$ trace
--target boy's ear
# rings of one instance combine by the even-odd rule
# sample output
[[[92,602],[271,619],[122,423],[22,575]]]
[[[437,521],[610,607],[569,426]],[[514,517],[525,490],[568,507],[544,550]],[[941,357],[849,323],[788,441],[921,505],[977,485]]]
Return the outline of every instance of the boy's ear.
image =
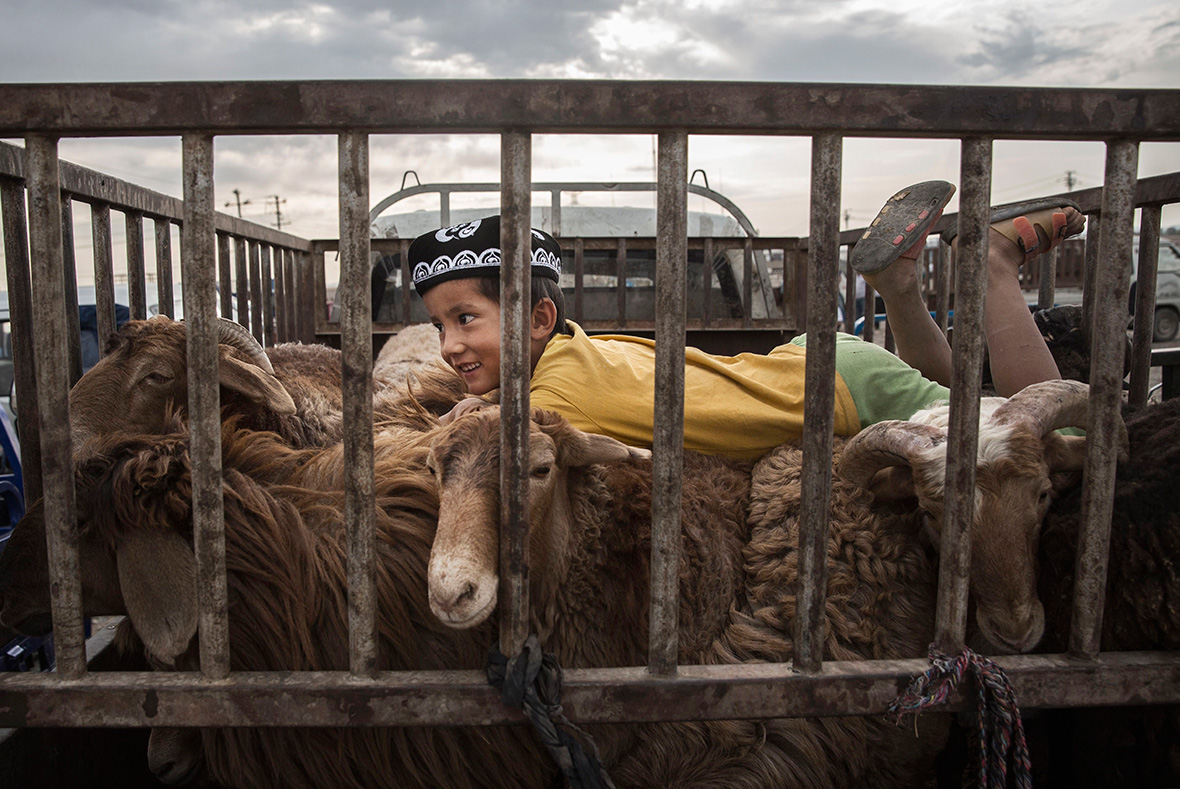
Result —
[[[556,306],[550,298],[541,298],[532,310],[530,337],[534,340],[548,340],[554,329],[557,317],[557,311]]]

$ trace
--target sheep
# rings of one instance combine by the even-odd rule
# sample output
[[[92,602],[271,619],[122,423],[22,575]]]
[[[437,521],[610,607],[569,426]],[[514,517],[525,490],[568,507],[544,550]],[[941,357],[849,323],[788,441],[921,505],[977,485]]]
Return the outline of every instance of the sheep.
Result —
[[[1088,386],[1077,382],[1054,381],[1035,385],[1007,401],[992,397],[981,404],[980,464],[977,471],[978,501],[972,551],[972,588],[980,631],[992,647],[1011,652],[1027,651],[1040,639],[1044,615],[1035,590],[1036,533],[1050,500],[1050,471],[1081,467],[1085,438],[1056,435],[1054,428],[1084,424],[1088,407]],[[485,470],[482,480],[447,488],[431,570],[431,605],[437,616],[455,626],[475,625],[490,613],[496,600],[498,559],[494,497],[494,467],[469,446],[461,449],[440,435],[430,461],[440,474],[451,457],[480,457],[472,468]],[[943,509],[945,470],[945,437],[949,408],[944,405],[917,413],[909,422],[882,422],[858,434],[839,469],[845,479],[872,490],[879,501],[918,498],[931,539],[936,545]],[[529,493],[536,500],[534,522],[545,523],[549,502],[565,479],[554,475],[543,480],[544,493]],[[542,438],[535,463],[553,465],[551,442]],[[494,449],[480,445],[479,452],[488,453]],[[551,527],[564,534],[569,526]],[[548,588],[537,591],[546,600]]]
[[[1129,442],[1128,458],[1117,469],[1113,498],[1106,591],[1100,646],[1105,651],[1175,651],[1180,649],[1180,551],[1180,488],[1175,480],[1180,467],[1180,399],[1174,399],[1127,414],[1126,420]],[[1043,714],[1039,729],[1047,739],[1045,784],[1053,786],[1172,786],[1180,784],[1180,705],[1049,711]],[[1039,651],[1056,653],[1068,650],[1082,495],[1079,479],[1053,503],[1046,518],[1041,539],[1039,589],[1046,613],[1046,635]]]
[[[343,447],[294,450],[276,435],[240,429],[233,419],[223,429],[223,471],[231,669],[250,671],[346,670],[348,666],[347,558],[341,486],[330,484],[342,474]],[[155,665],[194,668],[197,654],[194,567],[191,545],[191,471],[184,422],[174,418],[166,433],[152,435],[115,434],[94,439],[91,452],[75,466],[85,611],[127,614]],[[202,729],[200,751],[211,778],[230,787],[544,786],[556,770],[529,728],[520,726],[495,727]],[[376,450],[379,670],[482,669],[493,636],[489,626],[461,632],[440,625],[430,614],[426,599],[426,564],[438,514],[433,485],[424,468],[426,433],[405,431],[378,437]],[[45,528],[36,506],[15,530],[10,548],[0,558],[1,620],[25,627],[27,617],[49,608],[43,573]],[[170,780],[180,781],[192,775],[191,745],[173,740],[168,751],[155,735],[148,760]]]
[[[240,414],[246,427],[277,432],[293,447],[325,446],[341,440],[343,426],[340,351],[319,344],[284,343],[264,350],[242,326],[226,320],[219,321],[219,368],[223,415]],[[167,403],[183,406],[188,402],[185,323],[159,317],[146,321],[130,321],[108,340],[107,355],[76,383],[70,394],[71,435],[76,452],[94,435],[124,432],[160,432],[167,420]],[[397,410],[406,393],[408,371],[402,371],[400,381],[388,368],[376,382],[374,409],[379,416]],[[440,365],[416,367],[415,374],[437,381],[451,375],[450,394],[431,406],[445,411],[463,396],[462,384],[457,375]]]
[[[397,385],[409,375],[425,367],[441,363],[438,331],[432,324],[409,324],[385,342],[374,361],[373,376],[378,385],[386,387]]]

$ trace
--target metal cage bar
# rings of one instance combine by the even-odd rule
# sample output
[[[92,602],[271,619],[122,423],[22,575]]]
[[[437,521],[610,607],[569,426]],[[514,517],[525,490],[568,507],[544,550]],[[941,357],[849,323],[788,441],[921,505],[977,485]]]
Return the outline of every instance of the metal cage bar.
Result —
[[[809,259],[807,282],[807,351],[805,361],[805,386],[801,517],[799,527],[799,579],[793,635],[795,648],[794,665],[798,671],[817,673],[823,665],[827,556],[828,548],[834,424],[836,315],[838,295],[839,227],[843,138],[836,134],[821,134],[812,139]]]
[[[1146,205],[1140,211],[1140,230],[1134,311],[1134,335],[1130,381],[1129,403],[1141,407],[1146,405],[1148,400],[1150,367],[1154,322],[1154,310],[1157,284],[1162,205]]]
[[[500,650],[505,655],[516,656],[523,647],[529,631],[528,585],[529,569],[526,549],[529,527],[528,496],[528,469],[530,420],[528,383],[530,370],[528,331],[531,299],[530,261],[531,257],[531,173],[532,137],[527,131],[506,131],[501,136],[501,248],[502,252],[501,295],[501,421],[500,454],[501,523],[499,604],[500,608]]]
[[[185,215],[181,230],[181,260],[187,351],[189,368],[188,385],[194,550],[198,571],[198,622],[200,638],[200,664],[204,678],[223,681],[230,673],[229,635],[221,451],[221,424],[219,402],[217,307],[218,239],[215,232],[213,172],[214,166],[213,137],[192,132],[182,138],[182,159]]]
[[[369,177],[369,138],[362,132],[346,132],[339,135],[340,252],[341,280],[337,293],[343,321],[342,348],[344,414],[345,522],[348,535],[348,599],[350,646],[350,672],[357,676],[372,677],[377,670],[377,597],[375,579],[376,538],[372,399],[370,393],[372,370],[370,248],[368,229]]]
[[[676,674],[679,648],[678,630],[681,529],[681,496],[683,471],[687,225],[688,137],[683,131],[660,132],[658,139],[657,245],[656,268],[657,291],[655,309],[656,328],[653,445],[649,644],[648,669],[656,677]]]
[[[945,491],[974,491],[978,438],[979,406],[977,394],[983,359],[983,321],[992,165],[992,140],[985,137],[962,140],[959,231],[956,260],[956,307]],[[974,495],[954,495],[946,503],[940,538],[939,577],[935,643],[943,653],[955,654],[962,649],[965,635],[970,564],[970,541],[975,501]]]
[[[32,295],[32,315],[36,328],[34,342],[38,387],[44,518],[48,550],[52,607],[58,675],[76,680],[86,672],[71,443],[68,414],[68,378],[69,350],[63,266],[61,190],[59,184],[57,139],[32,135],[26,139]]]
[[[1092,316],[1090,408],[1082,501],[1082,521],[1075,578],[1074,606],[1069,645],[1071,653],[1089,658],[1097,655],[1100,645],[1117,452],[1109,450],[1120,445],[1120,413],[1132,237],[1133,201],[1138,163],[1138,143],[1127,141],[1108,142],[1103,196],[1102,229],[1095,280],[1096,290]]]

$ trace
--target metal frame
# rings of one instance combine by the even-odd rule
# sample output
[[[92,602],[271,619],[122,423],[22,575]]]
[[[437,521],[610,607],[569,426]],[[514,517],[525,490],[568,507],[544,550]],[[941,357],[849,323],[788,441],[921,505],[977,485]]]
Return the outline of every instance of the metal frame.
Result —
[[[365,299],[370,251],[368,234],[368,134],[497,132],[501,135],[504,259],[519,263],[504,280],[504,348],[521,347],[528,280],[523,275],[531,197],[531,136],[538,133],[655,133],[659,135],[656,240],[661,300],[655,328],[661,374],[656,394],[653,593],[648,667],[565,672],[565,711],[579,721],[878,714],[925,661],[823,662],[818,629],[823,608],[823,517],[804,523],[795,663],[779,665],[677,666],[675,546],[679,535],[678,480],[684,399],[676,363],[685,335],[683,309],[684,215],[689,134],[806,135],[812,138],[812,236],[790,250],[808,294],[807,451],[830,455],[834,373],[835,291],[839,245],[846,242],[837,227],[843,136],[956,137],[962,144],[960,259],[948,490],[973,490],[978,380],[982,355],[981,306],[993,139],[1101,140],[1108,145],[1105,185],[1093,233],[1095,358],[1083,541],[1070,654],[1002,658],[1025,707],[1180,702],[1180,655],[1098,652],[1114,460],[1102,448],[1113,444],[1139,141],[1180,141],[1180,91],[613,81],[473,81],[0,85],[0,136],[24,136],[25,159],[20,170],[1,169],[7,239],[18,171],[29,193],[28,254],[10,255],[10,289],[16,281],[35,307],[36,398],[58,640],[57,674],[0,676],[0,725],[280,725],[280,726],[519,722],[477,672],[373,673],[371,419],[366,419],[372,317]],[[216,356],[212,325],[218,307],[212,272],[219,271],[224,285],[220,306],[225,311],[226,227],[212,208],[212,140],[214,135],[336,133],[339,147],[350,591],[357,596],[350,622],[350,670],[308,675],[230,673],[225,610],[216,377],[199,372]],[[196,549],[202,588],[200,674],[87,674],[83,642],[66,391],[68,387],[63,191],[70,192],[70,168],[57,166],[57,138],[64,136],[181,135],[186,199],[168,216],[181,224],[190,356],[196,374],[189,376],[194,459]],[[526,372],[507,353],[504,409],[502,649],[513,653],[527,631],[526,575],[519,562],[528,529]],[[943,527],[937,644],[948,652],[964,644],[971,496],[953,497]],[[283,288],[294,309],[298,337],[314,331],[312,265],[297,263],[299,284]],[[813,463],[804,468],[804,510],[822,514],[828,494],[830,463]],[[284,278],[290,278],[290,254],[307,256],[314,246],[289,236],[255,235],[250,243],[284,248]],[[31,288],[13,279],[13,261],[31,263]]]

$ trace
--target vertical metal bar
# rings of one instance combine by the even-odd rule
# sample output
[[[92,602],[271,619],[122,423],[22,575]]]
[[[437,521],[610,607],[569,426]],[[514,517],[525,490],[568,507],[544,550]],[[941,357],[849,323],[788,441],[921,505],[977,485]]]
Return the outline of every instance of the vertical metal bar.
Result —
[[[584,280],[585,272],[584,249],[584,239],[578,237],[574,242],[574,276],[575,280],[574,309],[575,322],[581,323],[584,319]]]
[[[272,345],[288,340],[285,328],[285,322],[288,311],[286,300],[286,288],[284,250],[280,247],[274,247],[274,274],[273,279],[274,295],[271,307]]]
[[[322,311],[324,305],[320,299],[322,292],[316,289],[316,263],[311,253],[302,251],[297,254],[297,296],[299,307],[296,311],[296,319],[299,327],[298,340],[304,343],[311,343],[315,341],[317,311]],[[322,257],[322,252],[318,255]]]
[[[703,326],[707,328],[711,325],[712,316],[711,312],[712,304],[713,263],[714,253],[714,240],[711,236],[704,239],[702,282],[703,292],[702,296],[703,300],[702,310],[703,318]],[[785,293],[784,294],[784,307],[786,302]],[[784,252],[784,267],[786,257]]]
[[[117,319],[114,293],[113,258],[109,203],[96,203],[91,205],[91,216],[97,327],[100,353],[105,355],[107,339],[117,330]]]
[[[198,568],[199,638],[201,670],[208,679],[224,679],[229,673],[230,665],[221,451],[217,324],[217,245],[213,177],[213,137],[207,134],[189,133],[182,137],[184,219],[181,229],[181,259],[184,313],[187,329],[188,385],[194,550]],[[163,224],[170,234],[170,223],[156,222],[157,234]]]
[[[0,204],[3,214],[5,264],[9,299],[9,311],[13,361],[15,369],[14,384],[20,415],[21,464],[25,500],[32,503],[43,496],[39,406],[34,359],[34,324],[32,306],[28,233],[25,210],[25,187],[22,181],[0,177]]]
[[[273,346],[275,342],[275,323],[274,282],[271,263],[271,245],[263,245],[261,249],[261,269],[260,273],[262,314],[262,331],[264,339],[264,346]]]
[[[168,219],[156,218],[154,222],[154,231],[156,255],[157,287],[157,294],[159,314],[165,315],[171,318],[175,318],[172,266],[171,224]]]
[[[526,547],[529,528],[527,467],[531,422],[529,410],[529,322],[531,294],[530,266],[531,258],[531,134],[520,131],[505,131],[501,138],[501,246],[502,252],[501,293],[501,442],[500,484],[501,488],[500,601],[500,648],[503,654],[513,657],[521,651],[529,629],[528,587],[529,569]]]
[[[619,327],[625,327],[627,322],[626,309],[626,284],[627,242],[625,238],[618,238],[616,252],[616,292],[617,318]]]
[[[849,245],[845,267],[845,292],[844,311],[843,332],[850,334],[855,334],[855,321],[857,316],[856,301],[856,280],[857,274],[850,262],[853,245]]]
[[[253,241],[249,242],[249,272],[248,276],[250,296],[250,323],[251,333],[260,344],[264,343],[263,330],[262,285],[261,280],[260,242]]]
[[[842,136],[823,133],[812,138],[812,158],[807,319],[808,325],[805,382],[802,488],[802,513],[799,537],[799,578],[793,636],[795,641],[794,665],[797,671],[815,673],[822,669],[825,623],[826,561],[828,551],[834,426],[836,317],[839,264],[839,230],[842,158]]]
[[[753,254],[752,239],[746,237],[743,247],[743,283],[742,287],[743,327],[748,328],[752,327],[752,314]]]
[[[1095,299],[1095,278],[1098,265],[1101,234],[1102,217],[1101,213],[1087,214],[1085,248],[1083,272],[1082,308],[1083,318],[1083,327],[1086,337],[1093,338],[1093,306]]]
[[[1095,280],[1096,290],[1092,315],[1090,407],[1082,500],[1082,523],[1077,560],[1073,616],[1070,638],[1070,653],[1092,658],[1099,653],[1105,592],[1113,494],[1117,454],[1109,449],[1118,445],[1125,347],[1126,316],[1133,237],[1134,195],[1137,180],[1138,143],[1122,140],[1108,142],[1102,204],[1103,225]]]
[[[1151,346],[1153,341],[1155,297],[1158,277],[1159,239],[1160,238],[1162,205],[1150,205],[1141,208],[1140,230],[1134,311],[1134,328],[1129,400],[1132,405],[1143,406],[1147,403],[1150,381]]]
[[[875,336],[876,294],[874,288],[866,282],[865,293],[864,318],[862,333],[862,338],[867,342],[874,342]]]
[[[555,190],[550,191],[551,199],[551,228],[553,236],[560,238],[562,234],[561,190]]]
[[[285,268],[287,305],[285,313],[286,331],[286,340],[290,342],[298,340],[298,316],[300,308],[296,288],[296,268],[297,252],[288,248],[285,252]]]
[[[34,341],[38,387],[42,471],[45,494],[43,500],[51,586],[51,600],[58,674],[65,678],[78,678],[86,673],[73,470],[68,411],[68,326],[65,309],[65,284],[63,279],[62,214],[57,139],[31,135],[26,138],[25,157],[30,219],[30,255],[33,293],[32,311],[36,326]]]
[[[409,239],[402,239],[399,244],[401,276],[402,310],[402,323],[409,326],[412,321],[411,314],[411,307],[412,277],[409,262],[409,247],[411,243]]]
[[[230,236],[225,233],[217,233],[218,261],[218,274],[220,305],[220,316],[232,320],[233,306],[232,265],[230,248]]]
[[[237,313],[236,322],[245,327],[249,327],[249,298],[247,248],[247,243],[245,237],[235,237],[235,272],[237,303]]]
[[[72,200],[68,194],[63,194],[61,198],[62,246],[63,251],[62,268],[69,366],[69,382],[71,387],[80,377],[82,373],[80,334],[80,319],[77,292],[76,256],[72,210]]]
[[[979,411],[978,389],[981,378],[984,346],[983,324],[988,248],[988,223],[990,215],[990,188],[992,172],[992,140],[988,138],[967,138],[961,142],[961,189],[955,287],[955,323],[945,489],[948,493],[940,537],[939,587],[935,644],[943,653],[954,654],[962,649],[965,636],[970,563],[971,527],[974,518]]]
[[[1038,302],[1038,309],[1049,309],[1054,305],[1055,295],[1055,287],[1059,248],[1054,248],[1046,255],[1040,256],[1039,271]]]
[[[339,134],[340,256],[341,274],[336,296],[341,308],[341,329],[343,397],[344,404],[345,518],[349,539],[349,590],[350,670],[355,676],[374,677],[377,670],[377,645],[375,559],[376,547],[374,465],[371,386],[372,374],[372,314],[369,223],[369,140],[367,134],[354,131]]]
[[[450,196],[448,191],[440,191],[440,227],[447,227],[451,225],[450,212]]]
[[[142,320],[147,318],[146,299],[146,284],[143,221],[143,215],[135,211],[125,211],[125,217],[128,285],[130,318],[134,320]]]
[[[952,285],[952,258],[950,246],[940,241],[938,247],[935,268],[936,304],[936,321],[943,334],[947,333],[949,321]]]
[[[679,648],[678,630],[684,413],[687,232],[688,137],[684,131],[659,132],[658,151],[655,340],[655,380],[654,407],[650,614],[648,668],[654,676],[668,676],[676,674]]]

